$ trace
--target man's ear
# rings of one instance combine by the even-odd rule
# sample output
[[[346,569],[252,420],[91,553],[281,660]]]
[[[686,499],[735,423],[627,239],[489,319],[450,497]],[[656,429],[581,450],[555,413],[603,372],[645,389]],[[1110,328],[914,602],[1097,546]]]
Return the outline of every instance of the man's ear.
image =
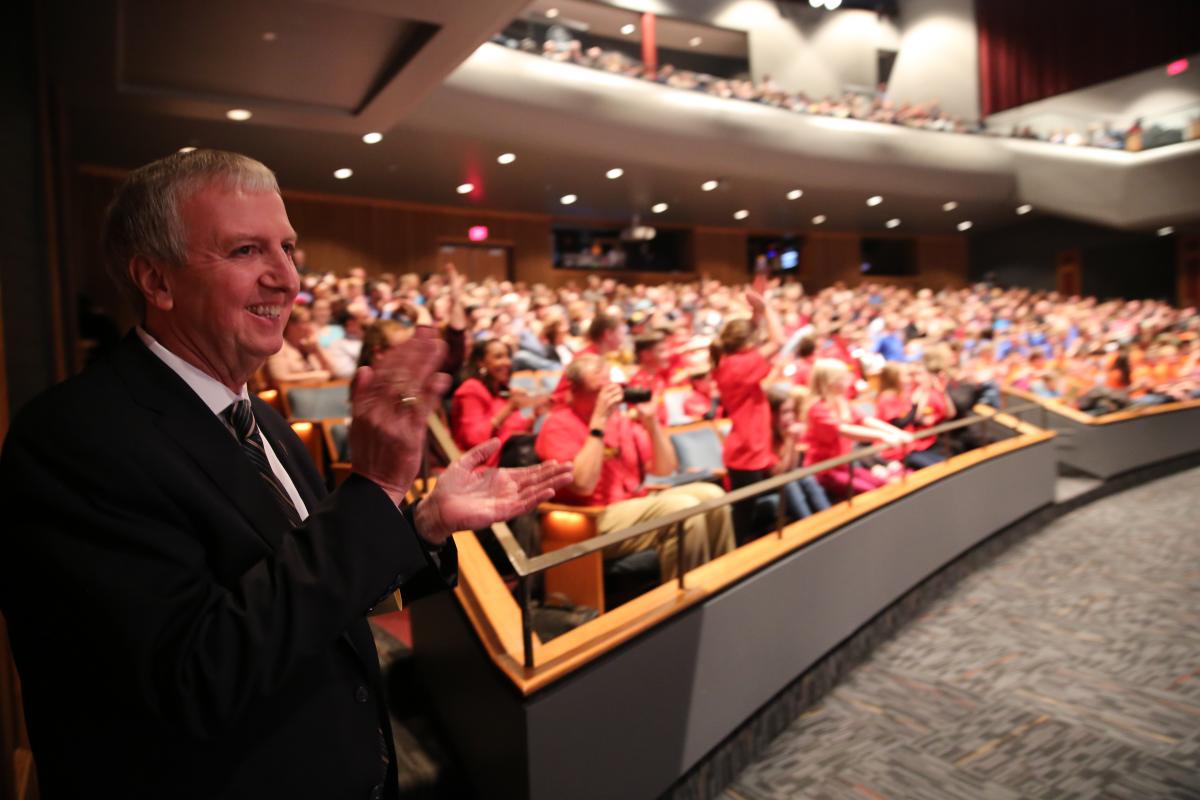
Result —
[[[174,305],[172,287],[166,274],[167,266],[151,261],[143,256],[135,256],[129,262],[129,274],[132,281],[144,297],[147,307],[163,311],[170,311]]]

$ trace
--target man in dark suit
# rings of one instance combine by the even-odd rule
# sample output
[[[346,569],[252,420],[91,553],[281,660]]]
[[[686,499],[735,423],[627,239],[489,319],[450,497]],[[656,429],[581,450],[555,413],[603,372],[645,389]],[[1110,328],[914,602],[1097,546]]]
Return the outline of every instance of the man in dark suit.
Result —
[[[426,414],[449,383],[437,370],[445,348],[433,334],[421,333],[357,376],[352,434],[355,474],[328,496],[301,443],[282,419],[246,391],[246,379],[277,349],[298,285],[292,254],[296,243],[272,172],[254,160],[216,150],[170,156],[133,172],[118,191],[107,222],[105,249],[110,270],[142,310],[142,323],[109,356],[31,403],[14,421],[0,463],[0,490],[7,523],[0,537],[0,599],[23,684],[28,724],[43,797],[378,798],[396,794],[395,761],[374,644],[363,615],[396,588],[407,600],[452,584],[457,569],[451,531],[479,528],[530,509],[569,479],[566,464],[510,471],[481,468],[499,445],[494,440],[466,454],[444,473],[435,491],[412,511],[399,506],[418,469]]]

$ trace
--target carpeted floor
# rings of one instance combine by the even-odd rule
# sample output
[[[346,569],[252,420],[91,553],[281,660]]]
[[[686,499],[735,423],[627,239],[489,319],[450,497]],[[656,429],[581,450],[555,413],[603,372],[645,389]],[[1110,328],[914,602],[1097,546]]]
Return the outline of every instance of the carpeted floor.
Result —
[[[725,793],[727,800],[791,798],[919,799],[1057,798],[1200,798],[1200,469],[1191,469],[1098,501],[1067,514],[1017,544],[930,605],[925,614],[880,647],[828,695],[773,741],[761,759],[743,771]]]

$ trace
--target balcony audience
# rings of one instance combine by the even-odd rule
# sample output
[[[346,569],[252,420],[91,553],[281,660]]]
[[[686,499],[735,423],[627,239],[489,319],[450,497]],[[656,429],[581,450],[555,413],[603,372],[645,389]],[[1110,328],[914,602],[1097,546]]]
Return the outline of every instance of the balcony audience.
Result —
[[[1169,122],[1170,128],[1154,125],[1145,133],[1142,119],[1135,119],[1127,130],[1121,131],[1109,120],[1082,121],[1079,128],[1054,128],[1036,131],[1027,123],[1015,123],[1011,129],[986,129],[983,120],[968,120],[942,109],[938,98],[923,102],[897,102],[890,94],[886,84],[880,84],[875,91],[845,91],[840,94],[814,97],[802,90],[790,91],[781,87],[770,75],[764,75],[760,81],[739,77],[720,77],[666,63],[653,70],[626,53],[594,46],[584,49],[564,26],[551,26],[540,52],[543,57],[558,62],[569,63],[635,79],[642,79],[684,91],[700,92],[721,98],[763,104],[792,113],[894,125],[931,131],[998,136],[1034,140],[1074,147],[1083,146],[1134,151],[1177,141],[1188,141],[1200,137],[1200,118]],[[498,32],[492,41],[512,48],[536,53],[539,49],[533,39],[517,39]]]

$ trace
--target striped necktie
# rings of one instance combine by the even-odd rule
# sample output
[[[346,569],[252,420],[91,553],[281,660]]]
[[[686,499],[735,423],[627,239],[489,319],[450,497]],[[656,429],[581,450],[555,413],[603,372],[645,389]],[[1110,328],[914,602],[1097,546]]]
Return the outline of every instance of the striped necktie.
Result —
[[[292,529],[300,526],[301,520],[294,504],[270,466],[249,400],[238,400],[225,409],[222,415],[239,442],[243,451],[254,465],[277,503],[288,519]]]

